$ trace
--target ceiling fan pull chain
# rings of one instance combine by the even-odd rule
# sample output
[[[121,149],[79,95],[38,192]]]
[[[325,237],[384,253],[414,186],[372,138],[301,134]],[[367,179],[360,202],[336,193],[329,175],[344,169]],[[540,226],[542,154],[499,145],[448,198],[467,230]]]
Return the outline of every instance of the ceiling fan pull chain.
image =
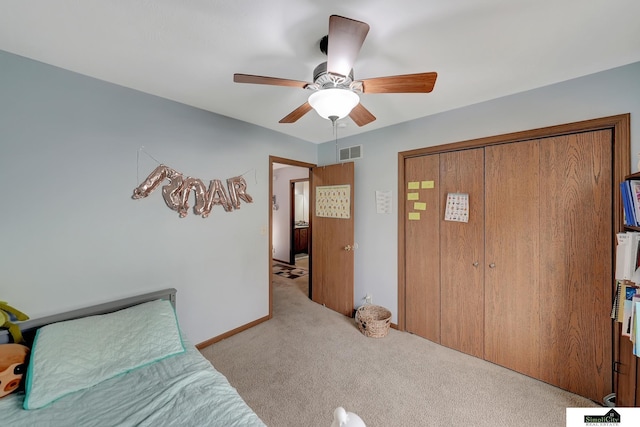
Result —
[[[338,140],[337,133],[337,116],[331,116],[328,118],[332,121],[335,143],[336,164],[339,160]]]

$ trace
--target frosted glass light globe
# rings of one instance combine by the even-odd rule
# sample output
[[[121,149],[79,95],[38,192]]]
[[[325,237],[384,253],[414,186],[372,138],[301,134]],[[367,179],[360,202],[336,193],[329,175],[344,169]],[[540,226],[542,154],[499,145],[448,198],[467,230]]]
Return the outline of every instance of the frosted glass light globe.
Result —
[[[338,88],[330,88],[316,91],[308,97],[308,101],[312,108],[322,117],[326,119],[330,119],[330,117],[336,117],[336,120],[346,117],[359,102],[359,96],[351,90]]]

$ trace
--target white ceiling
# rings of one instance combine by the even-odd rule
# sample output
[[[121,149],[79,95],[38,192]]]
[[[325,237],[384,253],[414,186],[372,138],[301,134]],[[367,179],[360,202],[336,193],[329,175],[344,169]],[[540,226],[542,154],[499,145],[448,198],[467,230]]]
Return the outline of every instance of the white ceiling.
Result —
[[[269,1],[247,0],[5,0],[0,3],[0,49],[49,64],[244,121],[317,143],[334,139],[331,123],[311,111],[295,124],[278,124],[279,120],[306,101],[310,92],[296,88],[233,83],[234,72],[311,81],[314,67],[326,59],[317,46],[321,37],[328,33],[328,16],[336,14],[368,23],[371,28],[354,67],[355,79],[433,71],[440,75],[431,94],[362,94],[360,102],[378,118],[374,122],[359,129],[349,118],[342,120],[337,135],[344,137],[456,108],[640,61],[640,0],[273,0]]]

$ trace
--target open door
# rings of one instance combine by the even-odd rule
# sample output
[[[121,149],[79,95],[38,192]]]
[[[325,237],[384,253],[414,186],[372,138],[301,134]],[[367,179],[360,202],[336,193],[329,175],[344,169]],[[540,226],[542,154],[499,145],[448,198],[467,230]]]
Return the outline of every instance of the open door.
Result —
[[[312,300],[346,316],[353,317],[354,301],[354,166],[353,161],[334,165],[315,167],[311,169],[310,205],[312,234],[311,243],[311,258]]]

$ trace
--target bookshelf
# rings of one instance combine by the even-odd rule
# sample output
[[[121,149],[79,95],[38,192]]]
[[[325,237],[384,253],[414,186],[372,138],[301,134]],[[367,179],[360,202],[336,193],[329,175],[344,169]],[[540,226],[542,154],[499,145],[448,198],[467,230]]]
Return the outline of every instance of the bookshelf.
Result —
[[[633,343],[621,335],[621,324],[615,326],[616,335],[615,339],[618,343],[618,351],[616,359],[614,363],[617,376],[617,391],[615,400],[617,406],[636,406],[640,405],[640,367],[637,359],[633,354]],[[640,172],[636,172],[625,176],[624,181],[640,180]],[[623,226],[623,231],[633,231],[640,232],[640,227],[625,224]],[[621,194],[621,204],[625,203],[623,202]]]

